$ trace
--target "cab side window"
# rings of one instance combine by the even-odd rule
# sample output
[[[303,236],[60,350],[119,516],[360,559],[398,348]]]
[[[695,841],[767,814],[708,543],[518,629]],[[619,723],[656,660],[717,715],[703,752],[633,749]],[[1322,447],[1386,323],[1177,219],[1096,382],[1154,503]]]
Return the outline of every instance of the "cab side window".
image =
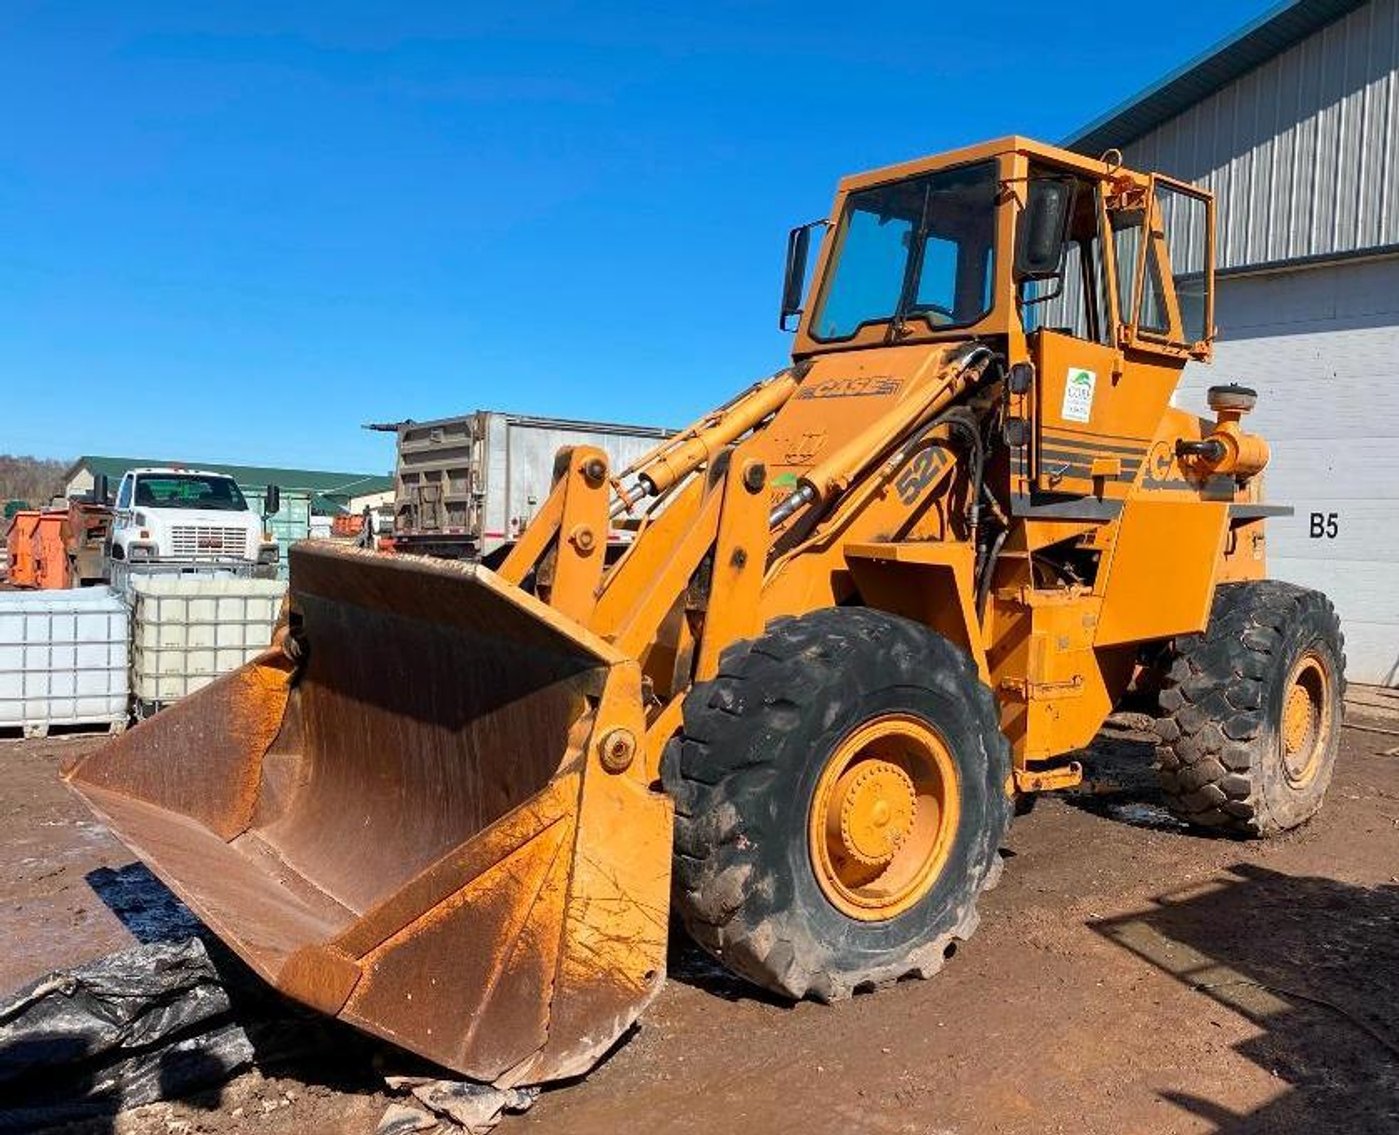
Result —
[[[1144,287],[1137,323],[1140,329],[1162,335],[1168,334],[1170,330],[1169,316],[1166,304],[1160,263],[1156,244],[1152,242],[1147,251]]]
[[[1120,319],[1126,324],[1133,324],[1141,330],[1162,337],[1170,332],[1169,316],[1156,242],[1148,240],[1145,211],[1141,209],[1119,210],[1113,214],[1114,249],[1118,275],[1118,309]],[[1138,277],[1143,241],[1147,241],[1144,276]]]
[[[115,507],[118,509],[125,509],[130,507],[132,495],[133,477],[129,474],[124,476],[119,488]]]
[[[1119,317],[1124,324],[1132,324],[1136,321],[1135,283],[1143,230],[1143,211],[1137,210],[1115,210],[1112,215],[1114,254],[1117,270],[1118,295],[1117,302]]]
[[[1205,340],[1210,332],[1210,316],[1206,277],[1210,259],[1210,218],[1207,200],[1158,182],[1157,199],[1161,212],[1176,299],[1180,314],[1182,337],[1187,344]]]
[[[1020,303],[1023,327],[1027,334],[1046,329],[1093,342],[1108,344],[1111,340],[1098,197],[1094,187],[1086,183],[1078,183],[1062,276],[1056,279],[1024,282],[1021,287]]]

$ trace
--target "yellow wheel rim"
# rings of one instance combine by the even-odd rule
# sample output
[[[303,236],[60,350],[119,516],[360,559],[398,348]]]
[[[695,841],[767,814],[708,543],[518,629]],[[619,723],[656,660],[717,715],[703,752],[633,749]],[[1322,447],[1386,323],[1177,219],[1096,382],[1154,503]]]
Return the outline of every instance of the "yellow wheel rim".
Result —
[[[816,879],[827,899],[841,912],[860,921],[887,921],[911,908],[932,889],[949,857],[959,821],[960,801],[957,768],[949,749],[934,727],[912,715],[896,713],[877,717],[856,727],[838,744],[821,773],[812,799],[808,831],[810,856]]]
[[[1319,656],[1308,651],[1295,662],[1286,684],[1282,709],[1281,738],[1284,769],[1288,782],[1295,787],[1304,787],[1314,779],[1322,762],[1331,729],[1330,677]]]

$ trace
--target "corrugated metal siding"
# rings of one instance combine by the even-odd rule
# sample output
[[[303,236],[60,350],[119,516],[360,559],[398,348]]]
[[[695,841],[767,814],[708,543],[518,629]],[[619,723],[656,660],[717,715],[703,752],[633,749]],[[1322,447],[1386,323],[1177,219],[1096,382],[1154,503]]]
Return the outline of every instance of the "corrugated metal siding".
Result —
[[[1218,197],[1218,267],[1230,268],[1399,245],[1399,0],[1374,0],[1226,86],[1124,148],[1127,165],[1140,169],[1153,169],[1209,187]]]
[[[1069,148],[1094,156],[1111,147],[1123,147],[1240,76],[1281,53],[1320,28],[1361,6],[1362,0],[1286,0],[1202,54],[1070,136],[1064,144]]]
[[[1399,686],[1399,463],[1399,258],[1302,271],[1226,279],[1219,284],[1219,321],[1224,331],[1213,366],[1189,365],[1176,402],[1208,417],[1204,392],[1212,384],[1235,380],[1259,390],[1259,404],[1246,423],[1267,438],[1274,455],[1264,475],[1267,499],[1295,506],[1295,516],[1268,521],[1269,575],[1325,591],[1337,606],[1345,633],[1349,678],[1361,682]],[[1313,531],[1310,517],[1335,513],[1338,525],[1335,537]]]

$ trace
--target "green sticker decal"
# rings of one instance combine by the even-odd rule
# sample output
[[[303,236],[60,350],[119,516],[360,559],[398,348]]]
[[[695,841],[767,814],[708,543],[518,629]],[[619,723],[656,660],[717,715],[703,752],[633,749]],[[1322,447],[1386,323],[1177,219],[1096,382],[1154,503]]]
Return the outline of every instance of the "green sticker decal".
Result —
[[[1096,373],[1090,370],[1070,367],[1068,371],[1061,411],[1061,419],[1086,423],[1090,421],[1096,383]]]

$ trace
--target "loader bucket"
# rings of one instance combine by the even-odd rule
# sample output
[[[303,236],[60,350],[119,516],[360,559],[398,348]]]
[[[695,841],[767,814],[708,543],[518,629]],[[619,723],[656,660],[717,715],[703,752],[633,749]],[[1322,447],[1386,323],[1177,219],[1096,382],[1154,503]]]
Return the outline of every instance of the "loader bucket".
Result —
[[[284,648],[287,633],[265,654],[76,763],[64,775],[101,818],[225,941],[279,991],[475,1079],[509,1086],[580,1074],[624,1032],[663,983],[670,857],[670,802],[645,783],[641,759],[616,773],[601,764],[599,739],[619,729],[644,737],[639,668],[602,640],[482,567],[304,543],[292,548],[289,616],[300,650]]]

